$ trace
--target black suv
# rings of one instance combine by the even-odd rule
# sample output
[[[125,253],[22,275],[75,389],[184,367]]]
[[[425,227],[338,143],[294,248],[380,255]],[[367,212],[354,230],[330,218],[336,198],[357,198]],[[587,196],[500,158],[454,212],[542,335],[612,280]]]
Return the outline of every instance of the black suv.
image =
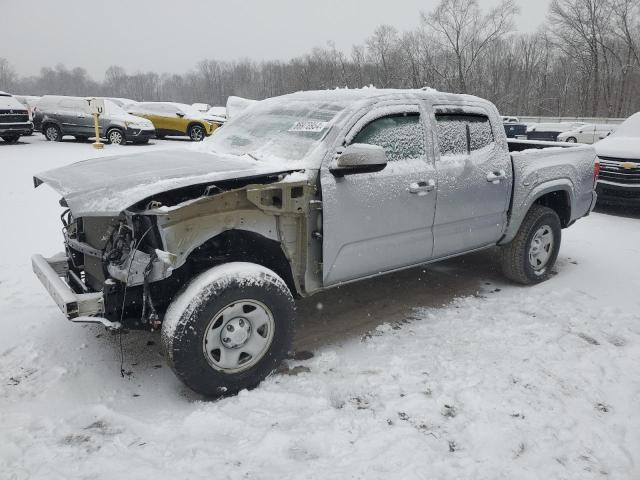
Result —
[[[9,94],[4,92],[0,92],[0,136],[6,143],[13,143],[17,142],[21,135],[30,135],[33,131],[33,125],[30,120],[28,110],[19,101]]]

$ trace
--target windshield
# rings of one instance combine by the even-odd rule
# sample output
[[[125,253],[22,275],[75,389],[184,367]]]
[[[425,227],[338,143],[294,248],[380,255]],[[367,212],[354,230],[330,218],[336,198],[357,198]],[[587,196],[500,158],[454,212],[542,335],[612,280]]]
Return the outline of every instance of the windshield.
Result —
[[[344,104],[295,100],[281,100],[276,99],[260,102],[250,107],[217,131],[206,143],[206,150],[240,156],[249,155],[258,160],[269,160],[274,159],[290,161],[301,161],[312,149],[316,147],[328,131],[335,116],[345,108]]]
[[[129,114],[117,104],[111,100],[105,100],[104,99],[106,114],[110,116],[128,116]]]
[[[636,113],[630,117],[623,123],[615,129],[615,132],[610,136],[640,137],[640,113]]]

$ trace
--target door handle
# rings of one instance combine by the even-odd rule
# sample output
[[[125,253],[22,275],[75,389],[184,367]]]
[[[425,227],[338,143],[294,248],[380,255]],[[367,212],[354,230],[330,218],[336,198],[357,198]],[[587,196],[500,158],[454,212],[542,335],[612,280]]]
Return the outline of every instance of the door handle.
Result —
[[[435,180],[431,179],[427,181],[420,181],[411,183],[408,190],[410,194],[425,195],[432,191],[436,188],[436,184]]]
[[[505,170],[498,170],[500,171],[496,171],[490,172],[488,173],[486,178],[488,182],[494,184],[498,184],[503,180],[507,178],[507,174],[506,174]]]

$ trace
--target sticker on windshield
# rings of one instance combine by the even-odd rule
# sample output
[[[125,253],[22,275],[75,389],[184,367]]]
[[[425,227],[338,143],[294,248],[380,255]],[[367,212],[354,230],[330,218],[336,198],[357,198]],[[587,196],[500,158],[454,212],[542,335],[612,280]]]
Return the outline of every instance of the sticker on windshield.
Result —
[[[312,132],[317,133],[321,132],[328,126],[328,122],[316,121],[297,121],[289,130],[289,132]]]

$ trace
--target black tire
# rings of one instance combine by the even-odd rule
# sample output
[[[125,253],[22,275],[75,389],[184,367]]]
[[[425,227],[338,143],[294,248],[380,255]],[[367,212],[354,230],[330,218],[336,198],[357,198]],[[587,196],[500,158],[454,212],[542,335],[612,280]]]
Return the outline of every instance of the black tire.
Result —
[[[283,280],[274,272],[257,264],[236,262],[214,267],[194,279],[173,301],[165,317],[162,328],[162,344],[168,363],[181,381],[194,391],[208,397],[220,397],[234,394],[243,389],[252,389],[276,369],[290,350],[295,322],[295,304],[290,291]],[[252,310],[245,310],[245,303],[259,305],[270,319],[267,328],[260,331],[259,321],[250,320],[249,325],[259,325],[247,337],[232,348],[221,346],[230,323],[250,319]],[[236,369],[225,369],[215,363],[233,352],[237,352]],[[259,333],[262,351],[254,357],[244,353],[243,349],[249,347]],[[214,342],[208,343],[210,338],[220,342],[209,352]],[[239,313],[226,313],[234,309],[241,309]]]
[[[124,133],[121,129],[117,128],[112,128],[107,132],[106,137],[106,143],[116,145],[125,145],[127,141]]]
[[[549,278],[558,256],[561,242],[561,220],[555,211],[547,207],[535,204],[531,207],[520,227],[519,231],[511,243],[502,247],[501,252],[501,263],[503,271],[506,277],[515,282],[526,285],[541,283]],[[534,246],[537,237],[542,231],[542,238],[551,234],[553,243],[548,249],[540,242]],[[534,250],[547,257],[544,262],[532,257]]]
[[[49,141],[62,142],[62,133],[59,127],[54,124],[45,124],[42,129],[46,139]]]
[[[567,143],[577,143],[577,139],[574,137],[568,137],[566,140]]]
[[[17,142],[19,140],[20,136],[18,135],[10,135],[8,136],[3,136],[2,139],[7,143],[13,144]]]
[[[203,125],[198,124],[194,124],[189,127],[188,133],[191,140],[196,142],[203,141],[206,137],[206,131]]]

